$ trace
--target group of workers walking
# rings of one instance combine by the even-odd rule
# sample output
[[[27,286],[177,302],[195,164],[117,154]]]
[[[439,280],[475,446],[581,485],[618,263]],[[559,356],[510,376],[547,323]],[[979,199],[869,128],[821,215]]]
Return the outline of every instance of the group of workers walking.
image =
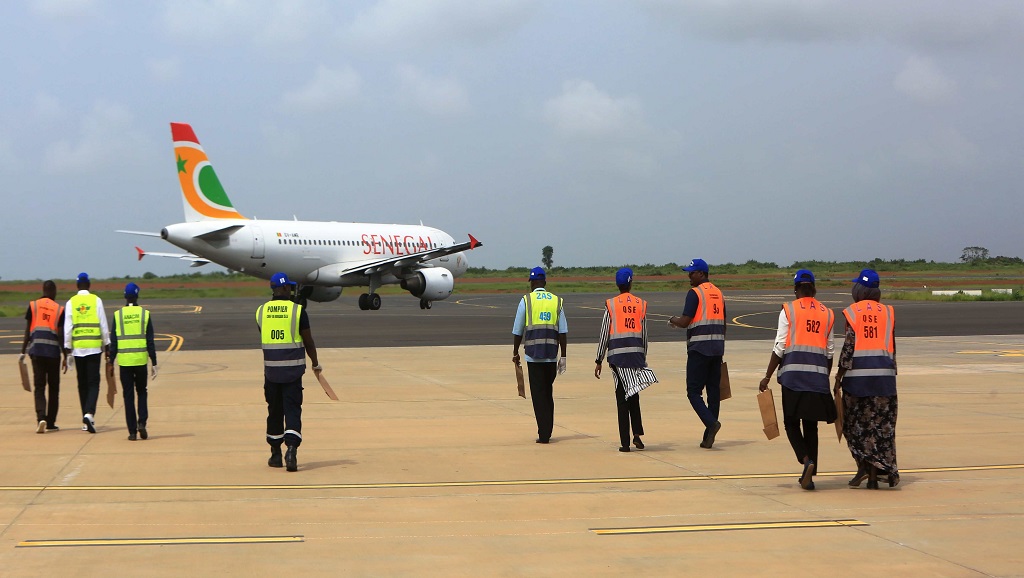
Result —
[[[759,390],[766,391],[774,373],[782,389],[783,421],[787,437],[801,468],[800,487],[812,491],[818,463],[818,422],[835,423],[840,403],[843,409],[843,433],[858,469],[848,485],[859,486],[866,478],[869,489],[877,489],[882,475],[891,488],[900,482],[895,453],[895,428],[897,413],[894,308],[880,303],[879,277],[875,271],[866,268],[853,281],[853,304],[843,311],[846,330],[833,390],[829,382],[834,356],[834,312],[817,300],[814,272],[801,268],[793,277],[795,299],[781,307],[774,346]],[[639,391],[658,380],[645,361],[648,348],[646,302],[632,293],[633,271],[622,267],[614,278],[620,294],[606,301],[598,343],[594,374],[600,380],[605,356],[613,377],[621,452],[631,452],[630,441],[638,449],[644,449]],[[670,327],[687,329],[686,391],[688,400],[705,428],[699,447],[711,449],[721,428],[720,414],[722,366],[726,332],[726,304],[721,291],[709,281],[709,266],[703,259],[694,259],[685,267],[690,283],[681,314],[667,320]],[[524,347],[540,443],[550,443],[554,418],[553,381],[566,367],[567,324],[561,299],[546,289],[546,272],[538,266],[530,271],[531,291],[520,301],[513,327],[513,363],[520,364],[520,346]]]
[[[114,331],[110,330],[102,299],[89,291],[91,282],[87,273],[79,273],[76,283],[78,291],[62,306],[56,302],[57,285],[51,280],[43,282],[43,296],[30,303],[26,315],[26,329],[19,361],[23,362],[26,354],[30,357],[33,369],[37,434],[60,430],[56,422],[59,407],[60,377],[74,362],[82,417],[82,430],[96,434],[95,419],[104,360],[108,374],[112,376],[115,363],[119,368],[125,407],[125,416],[130,440],[147,439],[148,401],[147,390],[149,378],[157,376],[157,361],[152,323],[149,312],[138,305],[139,286],[129,282],[124,289],[125,306],[115,312],[112,319]],[[147,376],[147,364],[152,360],[151,373]]]
[[[811,491],[818,463],[818,422],[834,423],[838,415],[836,399],[841,398],[844,434],[859,471],[848,484],[878,489],[880,475],[893,487],[900,482],[895,453],[895,426],[897,414],[894,308],[881,304],[878,274],[865,268],[853,282],[853,304],[843,311],[847,329],[832,392],[828,386],[834,358],[834,312],[817,300],[814,272],[801,268],[793,278],[795,299],[781,307],[775,341],[760,391],[766,390],[774,373],[782,389],[783,421],[787,436],[801,468],[800,487]],[[157,378],[157,362],[151,313],[138,305],[139,286],[129,282],[124,289],[125,305],[113,314],[111,334],[101,298],[90,292],[90,278],[83,272],[77,279],[78,292],[60,307],[53,281],[43,282],[43,297],[30,303],[21,360],[29,354],[34,372],[37,433],[57,430],[61,365],[64,373],[75,363],[84,431],[94,432],[103,356],[111,375],[115,362],[119,367],[129,440],[148,439],[148,377]],[[272,451],[267,465],[297,471],[297,449],[301,443],[302,381],[308,356],[316,376],[322,371],[305,309],[291,298],[294,284],[283,272],[271,276],[272,299],[255,311],[264,362],[264,394],[267,405],[266,440]],[[594,376],[600,380],[607,360],[614,386],[621,453],[645,448],[639,393],[658,379],[648,364],[647,302],[632,293],[633,270],[622,267],[614,278],[620,294],[606,300],[596,354]],[[709,266],[703,259],[694,259],[685,267],[690,283],[681,314],[669,318],[668,326],[687,330],[686,396],[705,429],[699,447],[711,449],[720,430],[721,381],[726,332],[726,304],[721,290],[709,281]],[[568,327],[562,299],[546,289],[546,272],[538,266],[529,272],[530,291],[519,303],[513,326],[513,363],[521,364],[520,347],[527,362],[531,396],[537,427],[537,443],[549,444],[554,426],[553,381],[566,370]],[[147,361],[153,362],[147,377]]]

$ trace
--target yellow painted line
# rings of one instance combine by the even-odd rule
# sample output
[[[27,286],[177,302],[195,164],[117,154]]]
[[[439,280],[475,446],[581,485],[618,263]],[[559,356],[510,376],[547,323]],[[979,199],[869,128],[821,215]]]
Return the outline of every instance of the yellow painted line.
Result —
[[[611,484],[760,479],[776,479],[795,478],[799,474],[795,472],[779,473],[669,476],[655,477],[623,477],[526,480],[484,480],[466,481],[317,484],[241,485],[120,485],[98,486],[0,486],[0,491],[196,491],[277,490],[340,490],[363,489],[404,489],[464,487],[562,485],[577,484]],[[899,474],[959,472],[1024,469],[1024,464],[1006,464],[906,469],[901,469]],[[819,472],[816,477],[831,477],[850,476],[856,472],[852,471]]]
[[[1002,357],[1024,357],[1024,350],[966,350],[956,352],[957,354],[974,355],[990,355]]]
[[[739,321],[739,319],[756,315],[773,314],[777,315],[777,312],[760,312],[756,313],[753,313],[741,315],[733,318],[732,323],[739,326],[744,327],[758,329],[762,329],[766,330],[777,331],[777,327],[765,327],[747,324]]]
[[[184,340],[182,336],[171,334],[155,334],[154,341],[171,341],[166,351],[171,352],[180,350]]]
[[[868,524],[859,520],[848,519],[842,520],[791,521],[783,522],[737,523],[727,524],[648,527],[591,529],[595,534],[604,535],[614,535],[664,533],[696,532],[746,530],[784,529],[807,528],[840,527],[867,526]]]
[[[165,305],[161,304],[153,305],[146,304],[145,308],[151,311],[158,311],[170,313],[198,314],[202,312],[203,307],[198,305],[169,304]]]
[[[202,537],[168,538],[109,539],[78,539],[56,540],[27,540],[19,542],[16,547],[69,547],[92,546],[119,546],[182,545],[237,544],[278,543],[292,543],[305,541],[303,536],[259,536],[255,537]]]

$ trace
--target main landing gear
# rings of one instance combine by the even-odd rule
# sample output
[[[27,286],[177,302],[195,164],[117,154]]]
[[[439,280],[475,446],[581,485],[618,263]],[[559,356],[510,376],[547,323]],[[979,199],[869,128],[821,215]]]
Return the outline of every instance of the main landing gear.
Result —
[[[432,301],[424,299],[420,299],[420,309],[431,309],[432,305]]]
[[[381,296],[375,293],[369,294],[364,294],[359,295],[358,302],[359,308],[362,310],[379,310],[381,306]]]

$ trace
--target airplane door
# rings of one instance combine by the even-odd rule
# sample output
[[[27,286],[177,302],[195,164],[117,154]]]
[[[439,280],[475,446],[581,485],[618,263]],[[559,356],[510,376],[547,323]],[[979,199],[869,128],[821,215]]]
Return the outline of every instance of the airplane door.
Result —
[[[263,259],[265,255],[264,237],[263,237],[261,228],[256,225],[250,225],[253,235],[253,244],[252,259]]]

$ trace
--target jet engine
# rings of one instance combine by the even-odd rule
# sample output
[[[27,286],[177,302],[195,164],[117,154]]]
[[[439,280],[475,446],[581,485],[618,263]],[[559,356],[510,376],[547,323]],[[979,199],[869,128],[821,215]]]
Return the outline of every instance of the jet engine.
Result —
[[[454,279],[452,273],[447,269],[438,267],[419,270],[401,281],[401,287],[422,300],[426,302],[445,299],[451,295],[454,285]]]
[[[309,295],[305,295],[306,287],[303,288],[303,294],[307,299],[318,302],[327,302],[337,300],[342,292],[342,287],[313,286]]]

